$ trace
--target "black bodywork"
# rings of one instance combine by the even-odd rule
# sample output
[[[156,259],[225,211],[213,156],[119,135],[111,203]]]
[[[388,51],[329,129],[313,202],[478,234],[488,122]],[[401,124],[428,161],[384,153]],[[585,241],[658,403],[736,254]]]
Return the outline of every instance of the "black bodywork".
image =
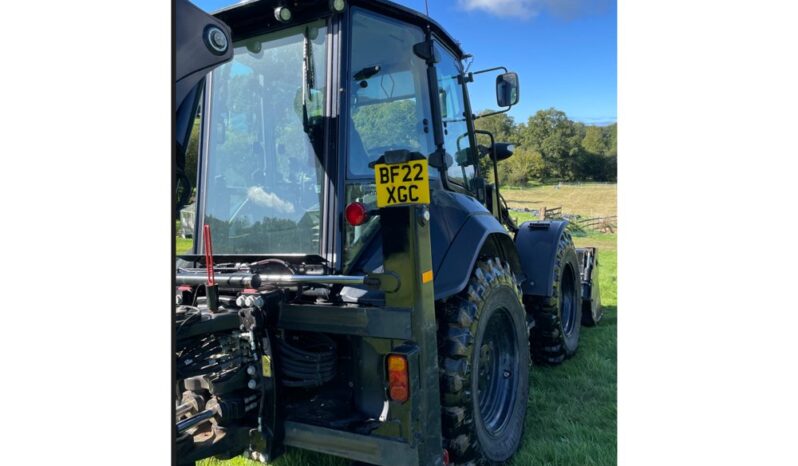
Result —
[[[217,66],[232,59],[233,53],[230,28],[223,22],[205,13],[189,2],[180,0],[175,2],[175,25],[174,29],[175,51],[175,86],[174,90],[176,151],[175,155],[176,171],[178,182],[183,184],[182,195],[177,203],[178,209],[187,203],[191,182],[185,176],[185,154],[198,104],[202,94],[207,73]],[[224,38],[217,44],[210,44],[210,37]]]
[[[553,220],[551,221],[527,222],[522,224],[516,234],[515,243],[518,253],[522,258],[522,268],[527,278],[522,284],[523,295],[544,296],[551,296],[554,278],[550,272],[553,268],[558,241],[569,223],[563,220]]]
[[[295,24],[326,17],[329,36],[328,89],[341,89],[340,98],[330,99],[325,126],[329,142],[323,149],[325,169],[318,254],[212,255],[204,248],[200,221],[196,222],[194,250],[178,259],[175,324],[177,376],[175,391],[178,408],[176,453],[179,465],[210,456],[227,457],[242,454],[261,461],[277,459],[288,445],[374,464],[393,465],[434,465],[443,464],[435,303],[462,292],[479,257],[499,257],[508,262],[526,294],[550,294],[551,262],[541,241],[556,244],[565,225],[557,223],[536,229],[523,224],[514,239],[515,226],[502,215],[496,186],[484,185],[471,195],[446,181],[445,175],[431,183],[431,205],[383,208],[378,211],[380,227],[352,263],[345,268],[342,262],[345,161],[347,111],[344,81],[350,75],[348,26],[350,7],[359,6],[424,28],[428,52],[434,38],[462,60],[461,47],[436,22],[411,10],[384,0],[350,0],[342,13],[332,13],[326,1],[291,1]],[[198,24],[204,31],[207,25],[194,7],[182,5],[187,18],[192,18],[195,34],[178,35],[178,55],[189,51],[193,59],[179,60],[177,82],[178,176],[189,129],[205,83],[203,75],[214,65],[229,59],[230,53],[208,57],[193,54]],[[215,25],[228,32],[223,23],[230,24],[231,43],[261,33],[286,27],[272,13],[281,2],[261,0],[217,12]],[[410,396],[404,403],[387,398],[387,355],[401,355],[407,360]],[[432,99],[433,129],[438,153],[428,157],[444,161],[439,103]],[[428,53],[430,95],[437,95],[433,53]],[[471,111],[465,89],[467,123],[472,147],[477,147]],[[202,281],[212,257],[218,291]],[[323,369],[324,376],[302,378],[308,361]],[[204,119],[200,152],[207,151],[208,122]],[[197,188],[202,193],[204,174],[201,155]],[[321,277],[316,283],[291,281],[315,275]],[[202,197],[198,195],[197,219],[202,218]],[[302,380],[300,387],[286,382],[293,377]],[[181,71],[192,62],[195,70]],[[425,54],[423,44],[416,53]]]

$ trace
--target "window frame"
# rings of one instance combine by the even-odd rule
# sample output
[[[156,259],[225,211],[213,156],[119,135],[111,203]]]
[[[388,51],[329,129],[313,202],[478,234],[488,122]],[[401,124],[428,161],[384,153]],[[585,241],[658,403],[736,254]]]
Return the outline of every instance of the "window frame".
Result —
[[[471,151],[471,156],[474,161],[474,174],[472,180],[483,177],[482,176],[476,151],[476,136],[474,130],[473,113],[471,108],[467,85],[465,81],[465,74],[461,59],[437,34],[433,33],[432,37],[436,45],[445,51],[453,61],[459,73],[458,81],[461,91],[460,96],[462,99],[465,120],[469,143]],[[478,197],[479,193],[460,183],[455,179],[448,176],[448,169],[441,169],[441,176],[446,178],[446,186],[452,191],[461,192]],[[436,78],[438,75],[438,65],[445,57],[439,57],[439,61],[435,64],[436,70]],[[451,189],[456,187],[460,189]]]

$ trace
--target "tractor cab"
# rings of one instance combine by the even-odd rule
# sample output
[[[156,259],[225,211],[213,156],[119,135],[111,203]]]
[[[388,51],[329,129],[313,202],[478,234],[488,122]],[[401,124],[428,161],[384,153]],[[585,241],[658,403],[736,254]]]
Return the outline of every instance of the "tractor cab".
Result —
[[[475,209],[474,201],[497,210],[478,166],[489,150],[478,150],[467,86],[474,73],[464,73],[462,49],[437,23],[411,10],[385,1],[283,2],[262,0],[219,11],[215,16],[232,27],[233,59],[208,75],[202,106],[202,139],[197,185],[198,200],[194,255],[203,254],[202,226],[208,224],[213,234],[215,255],[247,257],[298,255],[319,257],[330,271],[349,272],[366,267],[370,258],[362,254],[375,237],[377,217],[365,215],[362,223],[348,222],[342,212],[355,201],[370,211],[377,208],[374,164],[389,151],[404,151],[425,158],[433,201],[431,207],[443,223],[432,228],[438,263],[453,235],[452,222],[463,222],[452,209],[466,203],[468,211]],[[498,78],[497,86],[507,108],[518,100],[517,80],[511,72]],[[411,202],[407,185],[389,193],[392,204]]]

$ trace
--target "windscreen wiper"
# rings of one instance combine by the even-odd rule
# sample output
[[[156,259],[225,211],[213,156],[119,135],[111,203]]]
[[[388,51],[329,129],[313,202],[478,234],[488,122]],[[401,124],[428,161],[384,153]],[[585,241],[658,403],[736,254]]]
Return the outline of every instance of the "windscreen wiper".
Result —
[[[310,119],[308,113],[307,105],[308,101],[312,101],[312,95],[311,91],[315,86],[315,73],[313,61],[313,55],[312,44],[310,40],[310,29],[307,25],[304,32],[303,57],[303,78],[302,115],[304,132],[310,135],[311,131]]]

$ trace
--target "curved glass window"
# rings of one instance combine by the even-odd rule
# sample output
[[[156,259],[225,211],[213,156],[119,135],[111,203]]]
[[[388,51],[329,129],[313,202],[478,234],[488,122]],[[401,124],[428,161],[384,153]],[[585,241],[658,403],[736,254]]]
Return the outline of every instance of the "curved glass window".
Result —
[[[215,254],[319,253],[320,204],[322,200],[324,129],[325,124],[327,27],[321,21],[251,38],[236,44],[234,60],[212,72],[208,149],[206,155],[204,214],[203,221],[211,226]]]

